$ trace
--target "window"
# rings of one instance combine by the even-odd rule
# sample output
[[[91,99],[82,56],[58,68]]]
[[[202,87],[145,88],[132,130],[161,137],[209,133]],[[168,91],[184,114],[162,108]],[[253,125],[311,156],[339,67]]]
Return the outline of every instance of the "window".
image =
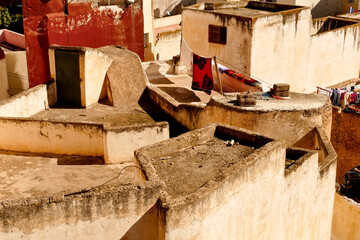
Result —
[[[226,45],[227,34],[227,30],[226,27],[217,26],[213,25],[209,25],[209,39],[208,37],[209,42],[217,43]]]
[[[349,2],[350,4],[355,2],[353,1],[355,0],[348,0],[348,4]]]

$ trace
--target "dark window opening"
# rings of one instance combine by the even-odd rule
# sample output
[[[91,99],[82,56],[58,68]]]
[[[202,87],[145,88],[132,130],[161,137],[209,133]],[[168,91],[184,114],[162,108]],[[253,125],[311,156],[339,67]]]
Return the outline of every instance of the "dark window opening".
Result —
[[[225,27],[217,26],[213,25],[209,25],[209,42],[223,44],[225,45],[226,44],[227,34],[227,28]]]

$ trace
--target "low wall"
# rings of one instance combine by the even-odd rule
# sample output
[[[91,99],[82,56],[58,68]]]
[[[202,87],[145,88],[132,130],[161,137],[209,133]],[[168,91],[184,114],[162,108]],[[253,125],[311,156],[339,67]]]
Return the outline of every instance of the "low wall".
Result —
[[[106,128],[105,135],[105,155],[104,157],[105,163],[117,163],[134,162],[134,151],[139,148],[158,142],[165,140],[169,138],[169,126],[167,122],[160,122],[153,124],[146,124],[126,127],[116,128]]]
[[[71,193],[65,192],[50,196],[36,197],[14,201],[1,202],[0,209],[0,238],[10,240],[26,239],[26,240],[49,239],[101,239],[116,240],[121,239],[132,226],[150,209],[155,205],[160,193],[160,189],[159,185],[147,182],[147,183],[123,186],[115,185],[106,186],[86,193]]]
[[[6,55],[6,64],[8,75],[9,88],[9,92],[10,96],[12,96],[21,92],[29,88],[28,74],[27,69],[26,52],[24,51],[16,51],[14,52],[7,52]]]
[[[39,112],[44,110],[50,105],[54,103],[53,97],[47,92],[52,93],[51,89],[53,88],[53,84],[45,85],[47,84],[43,84],[22,92],[14,96],[0,102],[0,117],[29,117]]]
[[[339,108],[333,107],[332,123],[331,138],[331,142],[338,155],[337,175],[336,180],[340,184],[344,182],[344,177],[346,172],[351,169],[357,165],[360,165],[360,149],[359,145],[360,133],[359,129],[360,119],[360,115],[353,113],[348,113],[342,112]]]
[[[359,239],[360,233],[360,204],[339,194],[340,193],[335,193],[334,209],[332,227],[332,240],[342,240],[344,239],[349,240],[355,240]]]
[[[320,175],[318,164],[318,157],[316,153],[310,152],[304,157],[292,172],[284,176],[285,149],[282,145],[270,144],[263,153],[256,156],[251,156],[252,160],[242,167],[235,167],[236,173],[219,177],[208,183],[197,191],[202,192],[202,197],[192,196],[187,197],[183,204],[175,205],[169,204],[165,216],[165,233],[166,239],[256,239],[272,239],[275,235],[277,239],[329,239],[332,219],[333,193],[333,185],[335,174],[335,165],[328,169],[325,174]],[[324,183],[328,184],[327,188]]]
[[[316,106],[310,107],[304,105],[301,107],[295,107],[280,108],[275,105],[272,109],[250,108],[240,108],[228,103],[229,100],[222,97],[217,98],[213,97],[205,107],[193,104],[181,104],[154,86],[148,86],[150,98],[156,104],[165,112],[171,116],[184,126],[191,130],[203,127],[210,123],[221,123],[243,128],[275,138],[278,138],[286,141],[288,146],[290,146],[299,140],[316,126],[322,126],[327,136],[330,137],[331,127],[331,105],[329,100],[324,98],[318,102]]]
[[[0,118],[0,149],[4,150],[24,152],[61,154],[72,155],[97,156],[104,156],[103,133],[103,126],[99,124],[86,124],[66,122],[43,121],[27,119],[5,118]]]
[[[187,195],[176,197],[169,197],[166,188],[161,196],[160,210],[164,227],[165,239],[175,240],[180,239],[273,239],[275,235],[277,239],[330,239],[334,190],[334,183],[336,168],[336,156],[324,132],[320,130],[318,135],[325,140],[323,144],[329,154],[320,162],[317,151],[296,148],[290,149],[302,153],[294,164],[285,171],[285,158],[289,158],[285,142],[266,138],[241,130],[244,136],[232,135],[235,139],[242,137],[259,145],[253,152],[205,183],[194,192]],[[136,155],[142,167],[146,168],[146,176],[151,181],[162,181],[151,164],[151,159],[157,159],[177,151],[183,148],[200,144],[214,137],[214,130],[209,126],[192,131],[175,138],[137,150]],[[327,166],[320,163],[328,162]],[[215,133],[220,129],[222,127],[218,127]],[[264,142],[260,144],[262,137]]]

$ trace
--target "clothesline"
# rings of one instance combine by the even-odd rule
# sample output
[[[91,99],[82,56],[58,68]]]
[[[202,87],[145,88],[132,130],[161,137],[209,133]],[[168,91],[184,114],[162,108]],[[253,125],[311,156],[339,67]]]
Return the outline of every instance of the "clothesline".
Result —
[[[360,85],[354,85],[356,86],[340,88],[332,89],[327,88],[317,87],[317,93],[329,96],[331,100],[333,106],[336,106],[344,108],[349,108],[353,105],[359,105],[360,103]]]

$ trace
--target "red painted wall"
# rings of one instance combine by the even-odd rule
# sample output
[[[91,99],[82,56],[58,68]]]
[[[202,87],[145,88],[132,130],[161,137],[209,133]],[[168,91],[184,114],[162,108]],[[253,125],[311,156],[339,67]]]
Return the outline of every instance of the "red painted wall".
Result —
[[[92,8],[90,4],[85,3],[73,4],[68,5],[68,15],[64,14],[63,4],[63,0],[24,0],[24,29],[26,41],[26,47],[28,64],[29,82],[30,88],[50,80],[48,52],[49,46],[55,44],[69,46],[82,46],[95,48],[108,45],[119,45],[125,47],[139,55],[142,60],[144,59],[143,14],[141,8],[133,7],[130,6],[123,9],[119,8],[115,11],[110,9],[102,10],[99,8]]]

